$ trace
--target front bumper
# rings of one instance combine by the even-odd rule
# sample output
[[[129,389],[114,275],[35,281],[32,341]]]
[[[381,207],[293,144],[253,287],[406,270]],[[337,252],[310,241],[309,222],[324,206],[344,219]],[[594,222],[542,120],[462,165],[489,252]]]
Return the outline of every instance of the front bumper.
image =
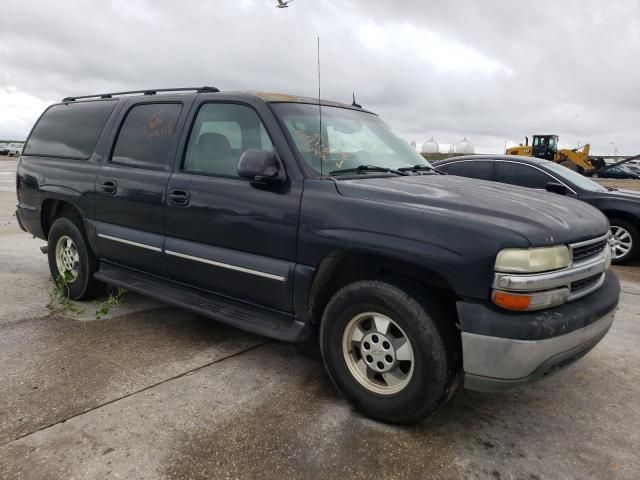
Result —
[[[569,365],[587,353],[605,336],[612,323],[619,297],[619,282],[613,272],[607,272],[602,285],[598,290],[582,298],[555,308],[533,312],[514,313],[500,310],[490,305],[467,302],[458,302],[457,307],[462,333],[463,366],[465,375],[464,388],[482,391],[497,391],[536,380]]]

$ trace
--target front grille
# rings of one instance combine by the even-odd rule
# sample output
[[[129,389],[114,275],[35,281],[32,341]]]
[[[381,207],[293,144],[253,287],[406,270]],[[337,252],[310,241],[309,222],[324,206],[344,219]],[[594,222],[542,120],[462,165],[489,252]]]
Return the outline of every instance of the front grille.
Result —
[[[582,261],[587,259],[598,255],[603,252],[607,245],[609,239],[605,238],[587,244],[572,248],[572,257],[574,262],[578,261]]]
[[[599,273],[588,278],[583,279],[574,282],[570,284],[571,294],[574,295],[587,290],[591,288],[597,284],[605,273]]]

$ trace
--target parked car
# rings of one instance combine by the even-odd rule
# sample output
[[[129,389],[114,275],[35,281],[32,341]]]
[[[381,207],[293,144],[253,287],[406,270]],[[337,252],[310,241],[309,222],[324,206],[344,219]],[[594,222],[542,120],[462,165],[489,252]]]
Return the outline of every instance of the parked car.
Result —
[[[593,174],[593,177],[605,178],[626,179],[640,179],[640,174],[636,172],[624,165],[621,165],[597,171]]]
[[[20,156],[22,152],[22,147],[21,145],[13,144],[9,144],[7,147],[8,152],[7,155],[12,156]]]
[[[48,108],[34,126],[17,167],[18,219],[24,230],[48,242],[48,261],[53,278],[66,283],[71,299],[83,299],[98,294],[106,283],[148,295],[240,328],[280,340],[301,341],[318,336],[323,359],[330,378],[359,411],[386,422],[411,423],[426,417],[447,400],[462,379],[466,388],[485,391],[499,390],[541,378],[577,360],[601,340],[612,323],[619,295],[619,282],[609,267],[608,222],[603,214],[585,203],[512,187],[439,174],[415,150],[396,136],[376,115],[357,106],[280,94],[223,93],[209,87],[170,93],[151,91],[69,98]]]
[[[637,174],[640,175],[640,165],[636,164],[628,163],[630,164],[624,164],[625,167],[632,172]]]
[[[611,188],[606,188],[574,171],[553,162],[529,157],[497,155],[477,155],[449,158],[435,163],[436,168],[448,174],[483,179],[542,190],[547,190],[581,200],[594,206],[606,215],[610,223],[613,263],[626,263],[638,257],[640,253],[640,192]]]
[[[5,144],[0,144],[0,156],[8,156],[9,154],[9,146]]]

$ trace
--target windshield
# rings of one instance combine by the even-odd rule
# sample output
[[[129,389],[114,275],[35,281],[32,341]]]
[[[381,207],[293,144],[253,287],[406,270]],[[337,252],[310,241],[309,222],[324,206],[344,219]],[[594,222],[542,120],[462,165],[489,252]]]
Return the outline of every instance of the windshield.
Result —
[[[275,103],[273,108],[284,123],[304,160],[317,172],[326,175],[339,175],[341,170],[351,169],[363,165],[396,169],[406,167],[423,166],[428,167],[431,165],[407,143],[401,139],[381,120],[374,114],[338,107],[322,106],[322,140],[319,135],[320,119],[318,105],[297,103]]]
[[[595,192],[607,192],[606,188],[576,172],[563,166],[553,162],[546,162],[544,166],[558,175],[562,179],[564,179],[579,188],[583,190]]]

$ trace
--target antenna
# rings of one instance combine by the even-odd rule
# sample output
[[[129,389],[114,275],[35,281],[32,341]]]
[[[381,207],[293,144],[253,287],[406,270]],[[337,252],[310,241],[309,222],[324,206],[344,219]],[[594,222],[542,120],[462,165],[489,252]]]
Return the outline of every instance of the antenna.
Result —
[[[354,107],[358,108],[362,108],[362,106],[356,102],[355,95],[354,91],[352,94],[353,96],[353,101],[351,105]]]
[[[319,121],[319,141],[320,155],[320,173],[322,178],[323,172],[323,157],[322,134],[322,119],[321,96],[321,81],[320,58],[320,39],[318,35],[317,40],[317,64],[318,86],[318,99]]]

